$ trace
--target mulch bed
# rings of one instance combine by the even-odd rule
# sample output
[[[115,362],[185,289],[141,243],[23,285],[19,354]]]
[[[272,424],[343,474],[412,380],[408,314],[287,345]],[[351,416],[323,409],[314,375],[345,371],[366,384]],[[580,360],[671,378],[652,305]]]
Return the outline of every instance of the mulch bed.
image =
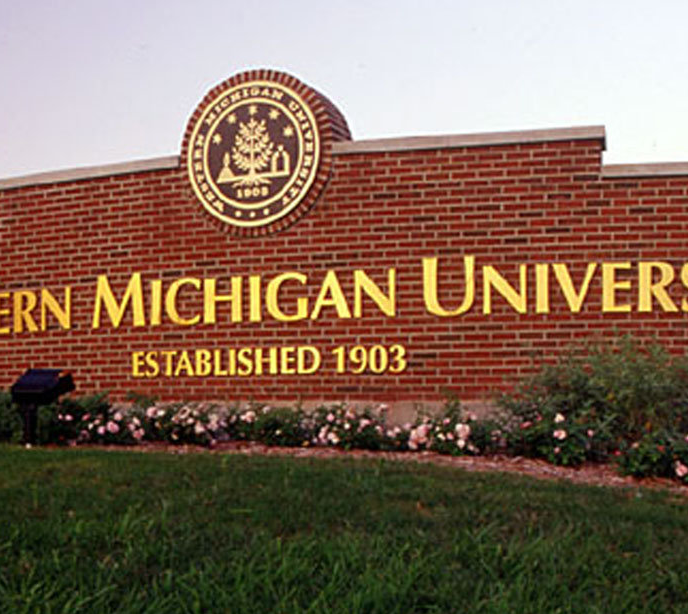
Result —
[[[327,459],[338,458],[371,459],[424,463],[431,463],[442,466],[455,467],[468,471],[485,472],[502,472],[527,476],[539,479],[561,480],[579,484],[636,489],[644,488],[665,490],[688,499],[688,486],[666,478],[637,478],[619,475],[614,465],[588,463],[576,468],[556,466],[541,460],[500,455],[490,456],[466,456],[454,457],[427,451],[415,452],[379,452],[363,450],[353,450],[347,451],[336,448],[314,447],[291,448],[285,447],[271,447],[257,442],[220,442],[211,448],[187,445],[173,445],[162,443],[148,443],[134,447],[112,446],[83,446],[111,451],[164,452],[175,454],[201,453],[218,454],[235,454]]]

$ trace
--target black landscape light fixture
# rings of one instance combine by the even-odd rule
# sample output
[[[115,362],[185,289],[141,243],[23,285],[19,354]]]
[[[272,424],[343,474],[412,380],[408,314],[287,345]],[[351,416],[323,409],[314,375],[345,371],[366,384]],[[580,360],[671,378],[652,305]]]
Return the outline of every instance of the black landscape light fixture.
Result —
[[[75,387],[71,374],[60,369],[28,369],[11,387],[12,400],[20,407],[24,422],[23,443],[32,445],[36,444],[37,426],[37,406],[50,404],[58,399],[60,395],[73,391]]]

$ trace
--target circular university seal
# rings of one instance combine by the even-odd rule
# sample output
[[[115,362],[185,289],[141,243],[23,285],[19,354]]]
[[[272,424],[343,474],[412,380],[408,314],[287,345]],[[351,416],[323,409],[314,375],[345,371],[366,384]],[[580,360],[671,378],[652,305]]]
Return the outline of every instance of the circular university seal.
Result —
[[[249,71],[235,76],[209,92],[189,122],[183,148],[189,180],[196,196],[206,210],[230,232],[249,236],[279,230],[294,222],[310,208],[318,197],[330,174],[332,141],[351,138],[344,118],[327,99],[291,76],[273,71]]]

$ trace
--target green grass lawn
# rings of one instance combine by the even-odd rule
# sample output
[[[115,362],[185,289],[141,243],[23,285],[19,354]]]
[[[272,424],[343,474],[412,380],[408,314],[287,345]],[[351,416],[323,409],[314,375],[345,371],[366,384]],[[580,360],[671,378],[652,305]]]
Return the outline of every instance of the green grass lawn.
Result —
[[[206,454],[182,455],[86,450],[47,450],[0,446],[0,613],[127,612],[373,613],[451,612],[578,613],[688,612],[688,502],[657,492],[584,487],[495,474],[472,474],[455,469],[408,463],[251,457]]]

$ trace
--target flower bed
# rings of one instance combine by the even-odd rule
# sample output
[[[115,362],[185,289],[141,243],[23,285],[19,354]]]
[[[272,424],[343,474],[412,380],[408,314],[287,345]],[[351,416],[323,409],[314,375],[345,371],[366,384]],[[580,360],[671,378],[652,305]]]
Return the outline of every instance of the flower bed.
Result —
[[[673,358],[657,345],[642,346],[632,338],[623,338],[604,345],[590,346],[562,357],[555,365],[543,365],[536,374],[519,382],[512,392],[498,399],[499,412],[487,419],[465,412],[458,401],[449,400],[440,415],[419,415],[415,422],[398,425],[388,424],[385,404],[357,410],[344,404],[328,404],[308,412],[298,407],[274,407],[257,403],[240,406],[190,403],[160,403],[137,396],[127,405],[111,404],[104,395],[64,400],[39,412],[40,443],[135,445],[147,442],[209,446],[228,441],[250,441],[272,446],[307,447],[311,446],[380,451],[431,451],[454,456],[499,454],[543,459],[560,466],[578,466],[584,462],[615,462],[623,475],[669,477],[688,483],[688,393],[688,363],[685,358]],[[0,441],[18,441],[22,426],[7,394],[0,394]]]

